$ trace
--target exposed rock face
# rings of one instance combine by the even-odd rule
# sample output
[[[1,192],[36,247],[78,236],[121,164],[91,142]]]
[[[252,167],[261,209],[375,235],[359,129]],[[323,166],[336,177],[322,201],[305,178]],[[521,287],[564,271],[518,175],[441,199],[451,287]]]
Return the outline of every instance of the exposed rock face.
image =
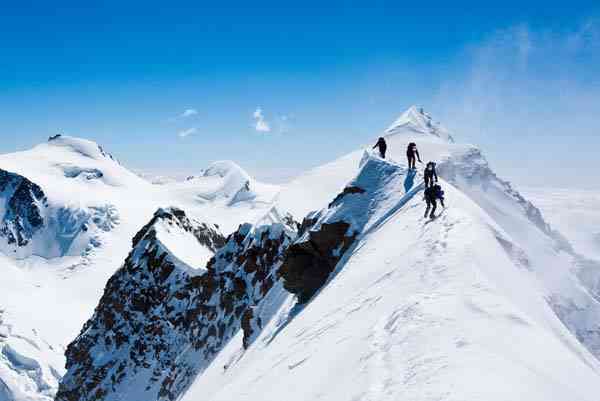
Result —
[[[343,199],[343,197],[349,194],[360,194],[365,192],[365,190],[359,187],[355,186],[347,186],[349,187],[345,187],[343,191],[339,194],[334,199],[329,205],[329,207],[331,207]]]
[[[316,231],[308,231],[306,240],[294,243],[287,251],[285,260],[279,272],[284,280],[284,288],[290,292],[296,294],[300,303],[307,302],[327,280],[341,257],[354,241],[356,235],[348,236],[347,234],[350,224],[343,221],[329,224],[325,223]]]
[[[402,190],[406,176],[406,170],[400,166],[366,154],[361,161],[359,173],[333,200],[326,208],[308,215],[299,227],[298,238],[287,250],[285,260],[279,271],[285,289],[297,296],[300,303],[307,303],[327,281],[340,261],[362,233],[380,222],[386,216],[372,214],[384,203],[388,209],[391,205],[389,194],[394,194],[399,202],[402,202]]]
[[[122,267],[111,277],[93,317],[87,322],[78,338],[67,348],[67,372],[60,386],[56,399],[60,401],[107,400],[175,400],[241,328],[244,332],[244,345],[248,346],[261,324],[260,314],[255,312],[276,283],[275,273],[281,263],[283,252],[292,240],[280,223],[253,229],[249,224],[243,225],[225,241],[214,228],[198,224],[188,219],[183,211],[171,208],[159,210],[152,219],[133,239],[133,249]],[[161,242],[161,231],[155,227],[167,224],[169,229],[194,235],[200,246],[215,250],[225,243],[204,269],[195,270],[180,262]]]
[[[33,237],[44,225],[43,212],[48,206],[46,196],[40,187],[23,176],[0,169],[0,236],[5,238],[9,246],[15,246],[22,247],[27,245]]]
[[[356,185],[349,185],[339,194],[333,200],[324,211],[307,216],[299,227],[299,239],[288,248],[284,262],[279,272],[284,282],[284,288],[290,292],[297,295],[299,303],[306,303],[325,283],[340,259],[353,243],[357,235],[355,230],[351,235],[351,224],[345,221],[334,219],[329,223],[326,217],[329,211],[338,207],[344,208],[344,203],[349,195],[360,195],[365,194],[366,190]]]

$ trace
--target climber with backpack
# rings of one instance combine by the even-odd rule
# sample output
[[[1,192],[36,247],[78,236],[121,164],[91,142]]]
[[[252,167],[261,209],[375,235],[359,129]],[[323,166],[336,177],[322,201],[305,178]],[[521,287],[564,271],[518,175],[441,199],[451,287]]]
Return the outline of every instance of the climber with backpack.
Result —
[[[424,199],[426,202],[426,210],[424,216],[425,218],[429,216],[431,219],[435,218],[435,213],[437,206],[436,195],[435,191],[433,187],[429,187],[425,189],[424,194]]]
[[[431,161],[427,163],[424,173],[424,177],[425,187],[427,188],[434,185],[434,179],[436,184],[438,182],[438,178],[436,170],[436,163],[435,163]]]
[[[378,141],[377,142],[373,147],[373,149],[377,147],[378,147],[381,158],[385,159],[386,152],[387,148],[387,145],[385,140],[383,137],[379,137]]]
[[[436,184],[426,188],[424,192],[424,199],[426,202],[426,209],[424,217],[428,217],[428,214],[431,219],[433,219],[436,217],[435,212],[437,208],[437,200],[439,200],[443,208],[445,208],[444,199],[444,192],[439,184]]]
[[[409,169],[416,169],[416,160],[418,160],[421,164],[422,162],[416,145],[414,142],[410,142],[407,148],[407,156]]]

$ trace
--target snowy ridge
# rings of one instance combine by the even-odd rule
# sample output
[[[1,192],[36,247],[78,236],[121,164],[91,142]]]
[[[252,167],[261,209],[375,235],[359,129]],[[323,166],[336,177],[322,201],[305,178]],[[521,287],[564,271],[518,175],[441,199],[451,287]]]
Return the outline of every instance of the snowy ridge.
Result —
[[[520,399],[546,401],[551,400],[596,400],[599,388],[600,364],[557,317],[537,276],[519,261],[517,247],[508,248],[517,241],[478,205],[450,184],[442,183],[453,205],[432,222],[424,218],[420,196],[403,197],[407,170],[372,157],[326,209],[307,217],[300,236],[289,249],[281,269],[285,287],[300,275],[287,273],[290,256],[305,259],[291,268],[301,273],[305,269],[314,270],[329,263],[325,257],[310,258],[293,250],[296,245],[312,242],[328,223],[345,222],[336,239],[351,238],[355,245],[339,247],[340,241],[328,241],[335,255],[333,274],[326,272],[324,285],[304,308],[287,301],[242,358],[236,357],[238,346],[232,343],[192,386],[183,401],[274,400],[354,399],[359,400],[495,400]],[[299,290],[307,287],[292,286],[301,303],[309,300]],[[375,227],[372,222],[385,222]]]
[[[180,209],[160,209],[153,219],[134,237],[134,247],[123,267],[110,279],[99,305],[79,336],[67,349],[67,373],[62,382],[56,399],[60,401],[141,399],[175,400],[185,391],[196,375],[204,370],[216,355],[238,331],[243,330],[245,346],[249,345],[262,326],[261,301],[267,298],[272,289],[281,292],[281,285],[276,285],[275,271],[282,253],[290,240],[282,223],[252,228],[249,224],[243,225],[225,241],[215,237],[215,231],[191,222]],[[178,240],[186,232],[199,238],[195,250],[179,248],[189,254],[197,254],[200,247],[208,247],[212,251],[221,248],[215,256],[202,268],[181,265],[180,261],[189,259],[189,255],[183,257],[163,245]]]
[[[280,273],[284,279],[284,288],[297,296],[301,304],[307,302],[327,280],[344,254],[351,250],[356,240],[379,227],[423,188],[419,184],[414,190],[409,187],[407,193],[397,191],[398,188],[406,188],[405,183],[412,178],[402,166],[386,162],[376,157],[368,157],[361,161],[361,167],[358,175],[329,204],[327,208],[315,213],[309,214],[303,221],[298,238],[287,251]]]
[[[46,146],[67,148],[71,151],[81,154],[83,156],[98,160],[107,158],[118,163],[111,154],[105,152],[102,147],[94,142],[87,140],[64,135],[58,135],[49,138]],[[43,147],[45,145],[39,145]]]
[[[410,132],[436,136],[448,142],[453,143],[454,139],[446,129],[441,124],[434,122],[431,116],[425,112],[423,108],[417,108],[416,106],[412,106],[407,110],[383,132],[385,136],[390,136],[402,133]]]
[[[406,166],[404,152],[409,142],[416,142],[424,162],[431,160],[437,162],[439,175],[455,186],[472,201],[485,211],[495,223],[505,231],[511,239],[509,247],[513,255],[531,270],[541,284],[554,310],[564,323],[596,356],[600,358],[600,305],[595,294],[599,281],[596,269],[574,254],[570,245],[561,234],[551,228],[544,219],[540,211],[509,184],[494,173],[480,150],[474,146],[449,142],[434,134],[427,135],[413,130],[400,129],[387,137],[389,158]],[[303,215],[327,202],[352,178],[352,169],[360,162],[364,151],[358,150],[333,162],[313,170],[289,184],[278,198],[278,207],[296,216]],[[404,115],[414,115],[416,110],[412,108]],[[322,186],[315,183],[320,181],[327,182]],[[297,202],[301,192],[303,202]]]

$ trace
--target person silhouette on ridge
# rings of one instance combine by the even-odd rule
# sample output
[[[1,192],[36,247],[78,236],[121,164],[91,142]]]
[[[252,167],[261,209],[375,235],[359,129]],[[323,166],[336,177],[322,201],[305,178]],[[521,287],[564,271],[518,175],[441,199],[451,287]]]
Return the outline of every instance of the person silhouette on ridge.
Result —
[[[434,185],[434,179],[436,184],[438,182],[438,178],[436,170],[436,163],[435,163],[431,161],[429,162],[428,162],[425,168],[424,175],[424,180],[426,189],[427,188]]]
[[[410,142],[407,148],[407,156],[409,169],[416,169],[416,160],[418,160],[421,164],[422,162],[416,145],[414,142]]]
[[[424,192],[424,199],[426,202],[426,208],[424,216],[425,218],[429,216],[431,219],[435,218],[435,213],[437,206],[437,199],[434,187],[427,187]]]
[[[424,192],[424,199],[426,202],[426,210],[424,216],[425,218],[429,216],[432,220],[436,217],[435,212],[437,208],[437,201],[438,199],[445,210],[444,196],[444,192],[440,185],[436,184],[426,188]]]
[[[377,142],[373,147],[373,149],[377,147],[379,147],[378,148],[381,158],[385,159],[386,152],[387,148],[387,145],[385,140],[383,137],[379,137],[378,141]]]

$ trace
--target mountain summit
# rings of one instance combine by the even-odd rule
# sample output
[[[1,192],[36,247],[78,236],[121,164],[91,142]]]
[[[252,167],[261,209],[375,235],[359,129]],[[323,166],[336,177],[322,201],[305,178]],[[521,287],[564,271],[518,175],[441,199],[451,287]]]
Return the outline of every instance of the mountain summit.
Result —
[[[396,134],[409,132],[427,134],[436,136],[448,142],[453,143],[454,139],[444,127],[439,123],[433,121],[432,117],[421,108],[413,105],[403,113],[383,132],[387,136]]]

